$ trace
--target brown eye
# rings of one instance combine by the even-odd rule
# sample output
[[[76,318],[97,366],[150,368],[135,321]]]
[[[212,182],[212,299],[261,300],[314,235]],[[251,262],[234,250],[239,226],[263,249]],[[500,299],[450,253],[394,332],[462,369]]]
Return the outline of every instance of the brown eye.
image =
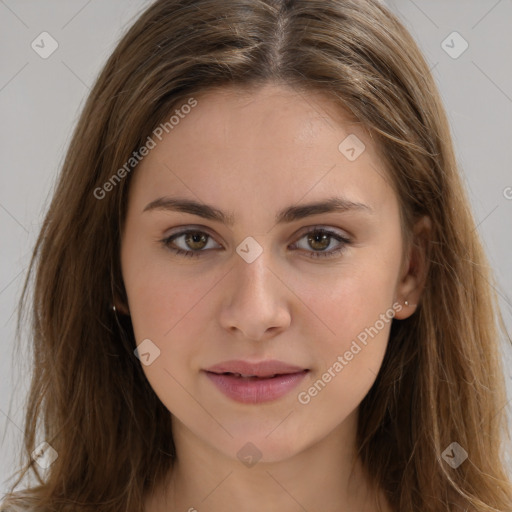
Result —
[[[208,243],[214,239],[211,236],[204,232],[196,230],[187,230],[172,235],[161,241],[165,247],[180,255],[191,256],[199,256],[208,249],[216,248],[220,247],[217,243],[217,247],[208,247]],[[177,243],[179,240],[180,244]]]
[[[344,251],[351,241],[347,238],[338,233],[324,229],[316,228],[304,234],[299,240],[307,239],[306,246],[300,246],[297,242],[293,247],[297,247],[306,251],[309,257],[315,258],[318,257],[332,257],[337,255]],[[328,250],[327,249],[331,244],[333,240],[338,242],[338,244],[334,249]]]
[[[199,232],[188,232],[185,236],[185,242],[190,249],[197,250],[203,249],[206,246],[209,236],[203,233]]]
[[[308,238],[308,242],[311,247],[316,250],[325,250],[329,246],[331,237],[323,232],[315,232],[315,234],[309,234],[307,238]]]
[[[299,240],[307,239],[306,246],[301,246],[296,242],[291,248],[298,248],[306,252],[310,258],[323,257],[332,257],[337,255],[344,251],[347,245],[351,243],[349,239],[336,232],[325,229],[316,228],[304,234]],[[213,249],[220,248],[221,246],[208,247],[209,242],[215,243],[212,237],[208,234],[202,231],[194,230],[187,230],[172,235],[162,241],[165,247],[172,251],[176,254],[186,256],[200,256],[208,250]],[[329,250],[333,241],[338,243]],[[176,242],[181,240],[180,245]]]

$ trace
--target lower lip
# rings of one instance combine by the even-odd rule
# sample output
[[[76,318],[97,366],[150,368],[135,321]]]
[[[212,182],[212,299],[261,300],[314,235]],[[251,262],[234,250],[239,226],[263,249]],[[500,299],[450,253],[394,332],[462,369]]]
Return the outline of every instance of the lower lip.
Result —
[[[217,387],[222,392],[230,398],[238,402],[245,403],[261,403],[276,400],[285,395],[298,385],[302,380],[308,371],[306,370],[300,372],[284,375],[280,375],[270,378],[263,378],[255,380],[235,376],[231,374],[218,374],[206,371],[206,375]]]

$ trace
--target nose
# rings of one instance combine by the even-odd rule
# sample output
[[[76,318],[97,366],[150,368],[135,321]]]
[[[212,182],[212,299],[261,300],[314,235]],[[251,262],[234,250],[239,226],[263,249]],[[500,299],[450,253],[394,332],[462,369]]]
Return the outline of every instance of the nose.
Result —
[[[230,272],[229,283],[224,283],[223,290],[225,297],[220,315],[220,322],[223,328],[244,338],[256,341],[262,341],[277,335],[287,329],[291,322],[289,299],[293,294],[276,274],[279,274],[273,268],[271,258],[265,250],[250,264],[240,257],[235,263],[235,268]]]

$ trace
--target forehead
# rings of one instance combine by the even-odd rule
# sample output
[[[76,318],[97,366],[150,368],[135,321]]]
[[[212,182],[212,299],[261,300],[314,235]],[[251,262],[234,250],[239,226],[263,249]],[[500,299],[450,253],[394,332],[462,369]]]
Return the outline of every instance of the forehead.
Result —
[[[368,131],[359,123],[354,122],[344,110],[330,98],[318,92],[298,91],[285,86],[267,85],[256,89],[243,89],[232,87],[214,89],[195,96],[197,104],[161,139],[139,165],[134,174],[131,189],[135,195],[153,196],[175,192],[210,202],[225,203],[228,196],[239,197],[248,206],[279,204],[286,198],[287,202],[299,200],[307,195],[309,201],[337,191],[345,193],[354,201],[368,200],[378,203],[391,193],[390,182],[378,150]]]

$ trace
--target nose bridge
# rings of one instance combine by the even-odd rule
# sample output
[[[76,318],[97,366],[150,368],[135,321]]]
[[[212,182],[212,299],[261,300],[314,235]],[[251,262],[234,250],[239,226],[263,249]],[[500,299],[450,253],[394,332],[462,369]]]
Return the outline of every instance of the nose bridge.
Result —
[[[271,300],[273,294],[269,292],[269,287],[274,289],[272,281],[276,279],[267,267],[272,267],[271,255],[271,251],[269,247],[264,247],[263,242],[259,243],[253,237],[249,237],[240,243],[236,250],[239,258],[235,265],[235,272],[236,276],[235,289],[238,289],[243,295],[254,296],[260,295],[267,300]]]
[[[237,259],[232,274],[232,283],[229,289],[229,294],[223,308],[221,319],[222,326],[231,331],[235,329],[241,331],[247,338],[259,339],[269,330],[275,331],[286,327],[290,322],[290,316],[287,308],[283,286],[270,269],[276,266],[273,262],[271,250],[258,243],[253,239],[244,241],[237,248]]]

